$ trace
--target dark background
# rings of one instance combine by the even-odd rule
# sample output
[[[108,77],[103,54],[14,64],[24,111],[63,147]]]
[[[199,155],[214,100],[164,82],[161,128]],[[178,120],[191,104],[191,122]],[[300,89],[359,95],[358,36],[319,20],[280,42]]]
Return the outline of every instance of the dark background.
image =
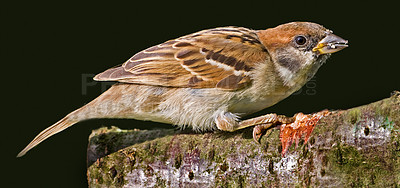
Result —
[[[399,38],[398,11],[395,4],[370,4],[365,2],[358,4],[349,4],[332,1],[314,1],[307,3],[303,1],[276,3],[264,1],[257,2],[249,1],[212,2],[196,1],[174,2],[170,1],[161,3],[154,1],[126,4],[116,1],[112,4],[90,3],[69,3],[57,1],[42,3],[36,1],[26,2],[17,1],[13,4],[1,4],[1,31],[2,99],[6,113],[2,113],[1,146],[1,183],[15,187],[33,186],[38,187],[87,187],[86,178],[86,154],[87,140],[91,130],[106,126],[114,125],[123,128],[159,128],[172,126],[132,120],[93,120],[79,123],[75,126],[47,140],[21,158],[14,158],[39,132],[56,122],[70,112],[90,101],[101,93],[105,85],[98,84],[92,85],[90,76],[122,63],[137,52],[158,43],[203,29],[229,25],[242,26],[255,29],[263,29],[292,21],[310,21],[322,24],[338,35],[349,40],[350,47],[333,55],[319,71],[314,79],[298,93],[259,114],[271,112],[290,115],[300,111],[309,113],[325,109],[345,109],[373,102],[389,96],[392,91],[400,89],[399,78],[398,42]],[[90,82],[86,88],[83,84],[82,79]]]

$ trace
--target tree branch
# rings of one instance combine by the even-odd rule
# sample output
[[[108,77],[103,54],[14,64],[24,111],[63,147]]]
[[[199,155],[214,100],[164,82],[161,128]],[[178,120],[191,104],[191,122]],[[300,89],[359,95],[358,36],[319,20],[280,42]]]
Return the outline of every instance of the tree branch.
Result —
[[[88,156],[88,180],[91,187],[105,187],[114,186],[119,187],[146,186],[167,187],[261,187],[279,186],[346,187],[352,186],[363,187],[371,186],[382,187],[400,186],[400,92],[395,92],[392,97],[367,105],[347,110],[335,111],[320,120],[314,129],[309,140],[305,145],[302,141],[296,148],[293,144],[283,158],[281,154],[282,148],[279,137],[279,130],[275,128],[270,135],[265,135],[261,140],[261,145],[253,141],[251,128],[231,133],[221,132],[199,134],[168,129],[154,130],[121,130],[115,127],[95,130],[89,137]]]

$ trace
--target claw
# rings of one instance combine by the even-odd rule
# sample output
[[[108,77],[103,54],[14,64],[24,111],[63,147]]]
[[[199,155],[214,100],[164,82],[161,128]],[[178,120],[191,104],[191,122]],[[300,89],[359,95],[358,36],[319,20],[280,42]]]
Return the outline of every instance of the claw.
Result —
[[[256,142],[260,143],[260,140],[262,136],[263,136],[265,132],[271,130],[270,128],[274,125],[276,125],[276,123],[269,123],[265,124],[261,124],[257,125],[253,128],[253,138]]]
[[[263,132],[263,130],[261,128],[262,125],[258,125],[254,127],[253,130],[253,139],[258,143],[260,143],[260,139]]]
[[[261,121],[263,123],[256,125],[253,129],[253,138],[256,142],[260,143],[260,140],[266,131],[271,129],[268,129],[275,125],[278,125],[292,123],[296,120],[295,119],[294,117],[287,117],[283,115],[270,114],[268,114],[273,116],[265,119],[265,116],[261,116]]]

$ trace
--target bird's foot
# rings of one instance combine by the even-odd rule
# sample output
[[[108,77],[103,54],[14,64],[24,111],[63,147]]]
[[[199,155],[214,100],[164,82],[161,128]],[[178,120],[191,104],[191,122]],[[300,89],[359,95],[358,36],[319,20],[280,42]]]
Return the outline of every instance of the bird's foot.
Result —
[[[312,114],[306,115],[302,113],[299,113],[294,116],[295,120],[294,122],[286,124],[282,124],[280,128],[280,139],[282,146],[282,156],[284,156],[288,149],[295,140],[296,144],[296,148],[299,142],[299,141],[303,135],[305,135],[304,140],[306,144],[315,126],[321,118],[330,114],[329,110],[324,110],[319,112]]]
[[[264,135],[268,136],[272,131],[272,129],[268,129],[273,125],[271,124],[259,124],[261,125],[256,125],[253,129],[253,139],[257,142],[259,143],[262,136]]]
[[[283,115],[270,114],[266,114],[268,115],[258,117],[253,119],[252,120],[252,121],[256,120],[257,123],[253,129],[253,139],[257,142],[259,142],[262,136],[267,133],[268,136],[270,132],[271,134],[271,130],[270,128],[276,125],[293,123],[296,120],[292,117],[287,117]]]

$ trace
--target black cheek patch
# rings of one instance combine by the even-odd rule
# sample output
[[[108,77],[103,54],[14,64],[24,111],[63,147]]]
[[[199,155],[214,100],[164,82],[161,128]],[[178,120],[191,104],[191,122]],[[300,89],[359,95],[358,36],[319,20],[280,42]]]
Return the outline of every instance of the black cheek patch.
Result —
[[[278,56],[277,60],[279,65],[286,68],[292,72],[296,72],[300,69],[301,65],[301,64],[298,59],[288,56]]]

